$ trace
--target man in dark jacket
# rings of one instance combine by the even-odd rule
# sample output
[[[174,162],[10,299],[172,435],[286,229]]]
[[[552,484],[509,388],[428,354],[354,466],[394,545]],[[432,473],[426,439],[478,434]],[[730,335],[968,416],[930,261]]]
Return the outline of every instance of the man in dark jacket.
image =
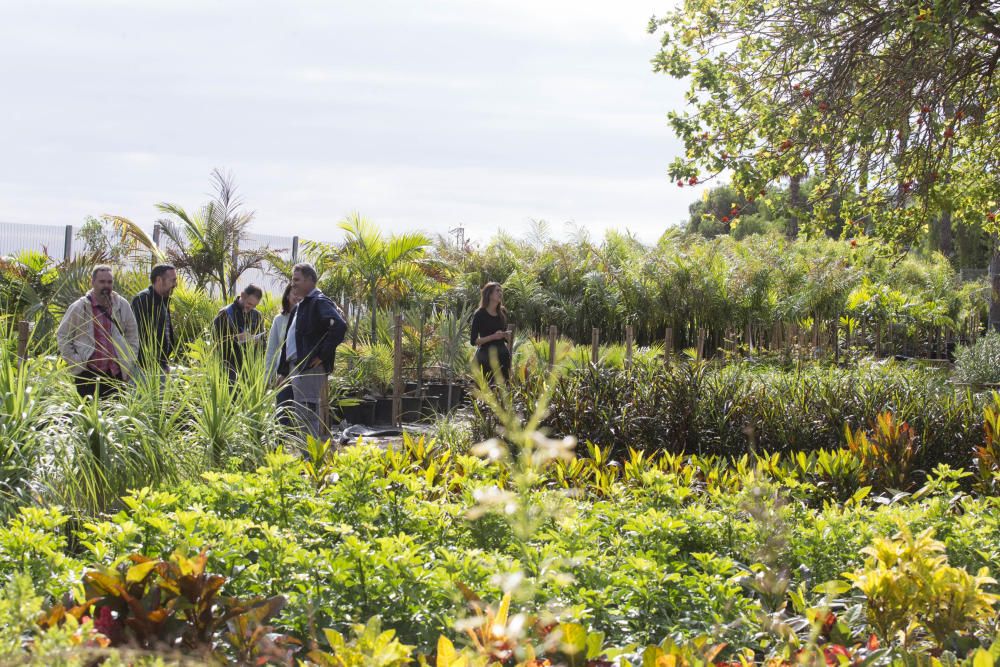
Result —
[[[175,341],[169,306],[170,295],[177,285],[176,268],[168,264],[160,264],[153,267],[150,275],[151,283],[150,287],[136,295],[131,302],[131,307],[138,326],[139,344],[139,364],[142,369],[155,362],[165,374],[169,369],[168,361],[173,349]]]
[[[338,307],[316,287],[318,276],[311,264],[301,263],[293,267],[292,288],[303,300],[292,310],[281,353],[280,367],[288,367],[298,415],[306,433],[318,439],[327,437],[319,412],[320,396],[328,375],[332,371],[336,347],[345,337],[347,325]]]
[[[263,334],[262,317],[256,309],[263,295],[261,288],[250,283],[231,304],[220,310],[213,322],[213,329],[229,373],[230,382],[235,382],[247,348],[259,340]]]

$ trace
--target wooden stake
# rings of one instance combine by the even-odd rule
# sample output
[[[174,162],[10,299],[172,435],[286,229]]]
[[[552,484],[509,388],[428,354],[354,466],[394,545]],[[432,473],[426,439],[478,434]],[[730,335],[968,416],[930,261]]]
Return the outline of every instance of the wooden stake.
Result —
[[[664,349],[664,360],[669,361],[672,356],[674,347],[673,334],[673,327],[667,327],[665,332]]]
[[[399,425],[401,417],[401,404],[403,389],[402,364],[403,359],[402,352],[402,339],[403,315],[396,313],[395,318],[394,343],[393,393],[392,400],[392,424]]]
[[[831,338],[833,347],[834,359],[835,363],[839,363],[839,354],[840,350],[839,339],[839,331],[838,322],[835,318],[831,323]]]
[[[600,329],[595,327],[592,330],[592,352],[591,359],[592,363],[596,365],[598,363],[599,355],[599,351]]]
[[[704,357],[704,346],[706,334],[705,328],[698,328],[697,340],[696,357],[698,360],[702,360]]]
[[[323,439],[329,437],[331,417],[331,413],[329,395],[329,375],[324,375],[320,390],[318,408],[320,412],[319,417],[320,423],[322,427]]]
[[[19,368],[27,359],[27,349],[29,338],[30,327],[28,321],[20,321],[18,324],[18,345],[17,349]]]

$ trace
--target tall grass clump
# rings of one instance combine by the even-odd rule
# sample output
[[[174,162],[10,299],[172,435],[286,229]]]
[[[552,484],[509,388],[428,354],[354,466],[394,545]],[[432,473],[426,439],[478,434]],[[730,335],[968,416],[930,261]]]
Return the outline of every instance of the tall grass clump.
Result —
[[[971,345],[958,347],[955,352],[955,377],[957,381],[970,384],[991,384],[1000,383],[1000,333],[990,332]]]
[[[120,507],[120,498],[132,489],[168,487],[212,469],[252,469],[264,463],[267,453],[293,437],[276,422],[275,392],[264,370],[263,350],[251,350],[233,383],[217,349],[202,339],[188,345],[185,364],[165,375],[154,361],[134,376],[115,397],[98,400],[79,397],[64,363],[52,357],[30,357],[21,364],[8,343],[12,333],[7,326],[0,357],[0,512],[13,511],[26,503],[49,502],[63,506],[73,515],[94,516]]]
[[[22,365],[7,345],[0,347],[0,509],[0,516],[38,494],[36,472],[42,464],[48,448],[48,439],[43,426],[58,418],[57,406],[62,395],[54,378],[52,361],[44,359],[28,359]]]

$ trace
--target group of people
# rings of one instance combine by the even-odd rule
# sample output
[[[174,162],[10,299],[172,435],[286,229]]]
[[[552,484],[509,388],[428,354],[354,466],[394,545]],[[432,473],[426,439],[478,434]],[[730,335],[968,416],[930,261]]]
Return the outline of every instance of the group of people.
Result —
[[[102,398],[115,394],[140,372],[159,372],[164,379],[169,372],[169,363],[176,341],[171,315],[170,297],[177,283],[176,269],[167,263],[152,267],[149,287],[128,301],[114,290],[113,268],[105,264],[93,267],[90,290],[69,306],[56,332],[60,353],[67,362],[80,395]],[[332,370],[336,347],[345,337],[347,325],[342,312],[333,301],[317,288],[318,274],[309,263],[295,264],[291,280],[282,297],[282,313],[273,320],[265,356],[268,373],[279,388],[278,401],[294,412],[304,433],[317,438],[325,436],[319,408],[321,390]],[[212,323],[231,381],[236,380],[249,347],[263,339],[263,319],[257,308],[264,293],[258,286],[248,285],[229,305],[221,309]]]
[[[140,372],[159,372],[163,379],[169,372],[169,363],[176,341],[171,315],[170,297],[177,284],[176,268],[166,263],[152,267],[149,287],[128,301],[114,290],[113,267],[99,264],[92,270],[91,289],[68,307],[57,331],[58,346],[71,371],[79,394],[97,399],[113,395]],[[295,264],[291,282],[283,292],[281,313],[273,319],[267,341],[265,361],[268,374],[279,390],[278,402],[295,413],[304,432],[317,438],[325,435],[319,408],[322,389],[333,366],[336,347],[344,340],[347,324],[339,307],[317,288],[318,274],[309,263]],[[212,323],[232,383],[237,379],[249,346],[258,343],[264,336],[263,318],[257,308],[264,294],[260,288],[250,284],[227,306],[221,309]],[[510,337],[500,284],[491,281],[482,288],[480,306],[472,318],[470,343],[477,348],[476,360],[489,379],[497,368],[507,381],[511,364]]]

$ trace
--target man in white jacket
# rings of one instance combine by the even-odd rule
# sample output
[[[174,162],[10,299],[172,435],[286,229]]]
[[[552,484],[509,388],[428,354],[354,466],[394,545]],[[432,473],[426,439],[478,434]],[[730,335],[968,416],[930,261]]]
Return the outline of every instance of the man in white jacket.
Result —
[[[115,393],[123,382],[134,372],[136,355],[139,344],[137,324],[129,302],[113,290],[113,274],[111,266],[99,265],[92,271],[92,289],[68,307],[57,331],[57,340],[61,355],[68,362],[80,395],[104,397]]]

